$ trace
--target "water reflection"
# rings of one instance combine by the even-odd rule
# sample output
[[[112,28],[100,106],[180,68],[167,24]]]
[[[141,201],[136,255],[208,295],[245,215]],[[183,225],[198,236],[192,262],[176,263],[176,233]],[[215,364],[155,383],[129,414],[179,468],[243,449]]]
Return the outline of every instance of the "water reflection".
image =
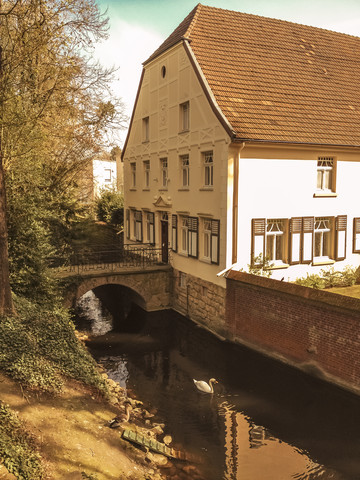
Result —
[[[110,376],[124,387],[137,393],[141,399],[146,399],[157,408],[157,420],[166,424],[166,433],[173,436],[176,448],[185,449],[194,457],[201,460],[200,467],[204,480],[315,480],[319,479],[354,480],[360,478],[360,465],[359,454],[360,440],[358,431],[360,417],[358,399],[354,397],[248,350],[220,341],[181,317],[170,313],[155,315],[134,311],[129,316],[126,334],[111,332],[91,340],[90,346],[95,357],[104,364]],[[211,376],[219,379],[214,395],[202,394],[195,389],[192,378],[208,380]],[[132,315],[140,330],[129,334]]]

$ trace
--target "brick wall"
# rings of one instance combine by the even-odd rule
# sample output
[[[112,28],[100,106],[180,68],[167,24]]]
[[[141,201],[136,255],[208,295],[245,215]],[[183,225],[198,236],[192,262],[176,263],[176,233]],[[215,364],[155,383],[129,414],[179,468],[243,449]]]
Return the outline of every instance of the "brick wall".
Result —
[[[322,291],[239,272],[230,272],[227,277],[226,308],[226,325],[229,339],[242,343],[283,361],[360,394],[360,300]]]

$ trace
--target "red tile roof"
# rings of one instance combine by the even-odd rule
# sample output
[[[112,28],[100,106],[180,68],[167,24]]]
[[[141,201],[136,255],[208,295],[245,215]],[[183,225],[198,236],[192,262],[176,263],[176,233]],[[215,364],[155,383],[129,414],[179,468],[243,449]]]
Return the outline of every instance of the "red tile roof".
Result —
[[[263,141],[360,146],[360,38],[304,25],[206,6],[198,4],[195,8],[144,64],[155,58],[186,37],[221,110],[231,125],[238,140],[250,139]]]

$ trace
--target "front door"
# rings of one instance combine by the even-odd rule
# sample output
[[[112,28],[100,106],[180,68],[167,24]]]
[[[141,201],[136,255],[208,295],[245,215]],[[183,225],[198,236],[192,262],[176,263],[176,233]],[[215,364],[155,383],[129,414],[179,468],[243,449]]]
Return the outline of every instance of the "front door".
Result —
[[[162,262],[164,263],[168,263],[168,221],[162,220],[161,220],[161,237],[162,257]]]

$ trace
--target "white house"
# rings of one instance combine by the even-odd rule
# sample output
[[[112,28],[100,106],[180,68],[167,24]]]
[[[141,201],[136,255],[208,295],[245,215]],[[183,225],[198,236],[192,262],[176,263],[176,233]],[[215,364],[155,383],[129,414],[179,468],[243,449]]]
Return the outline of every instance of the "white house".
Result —
[[[266,257],[271,264],[272,277],[291,281],[331,265],[341,270],[347,264],[360,265],[360,207],[357,200],[360,167],[360,38],[303,25],[205,6],[199,4],[153,54],[145,61],[127,139],[122,153],[125,180],[126,242],[148,243],[171,248],[170,261],[175,271],[177,291],[176,308],[180,311],[200,316],[222,314],[225,294],[225,281],[218,273],[230,268],[247,270],[249,265]]]

